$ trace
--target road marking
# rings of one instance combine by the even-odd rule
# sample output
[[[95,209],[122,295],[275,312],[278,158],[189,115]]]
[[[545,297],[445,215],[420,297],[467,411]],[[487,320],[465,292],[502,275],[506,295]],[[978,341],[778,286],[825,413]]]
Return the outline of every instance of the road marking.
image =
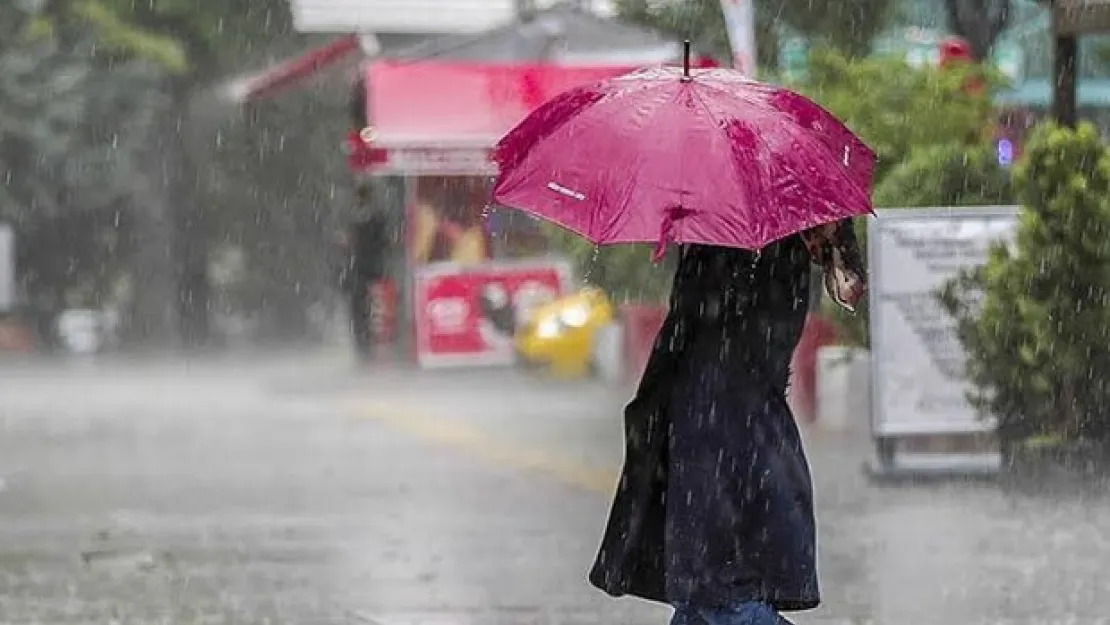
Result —
[[[522,443],[499,440],[478,429],[454,419],[435,418],[414,412],[399,410],[384,405],[362,404],[359,415],[366,419],[382,422],[416,437],[458,450],[497,466],[544,474],[562,483],[596,493],[609,494],[614,490],[617,480],[617,473],[613,470],[591,467],[552,455],[542,450],[528,446]]]

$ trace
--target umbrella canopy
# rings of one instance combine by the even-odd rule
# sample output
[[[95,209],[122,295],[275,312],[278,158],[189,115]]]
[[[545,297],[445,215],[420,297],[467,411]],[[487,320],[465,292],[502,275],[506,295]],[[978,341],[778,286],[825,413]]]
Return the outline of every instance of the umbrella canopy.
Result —
[[[645,70],[566,91],[534,111],[499,142],[494,156],[501,169],[494,188],[494,200],[503,205],[524,210],[564,226],[599,244],[655,242],[660,256],[669,242],[706,244],[758,249],[778,239],[816,226],[871,212],[870,192],[875,158],[873,151],[821,106],[787,89],[750,80],[731,70],[691,70],[671,67]]]

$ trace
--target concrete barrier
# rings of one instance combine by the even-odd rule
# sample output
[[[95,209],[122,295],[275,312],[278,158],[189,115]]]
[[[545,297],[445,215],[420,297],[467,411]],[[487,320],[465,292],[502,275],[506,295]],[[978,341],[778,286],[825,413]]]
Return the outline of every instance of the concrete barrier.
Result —
[[[595,336],[593,360],[598,377],[602,380],[610,382],[621,382],[624,378],[625,363],[624,334],[623,324],[616,322],[599,328]]]
[[[821,430],[840,431],[864,431],[870,422],[871,408],[870,377],[870,352],[864,349],[842,346],[824,346],[816,350],[816,390],[815,394],[816,424]]]
[[[792,376],[788,398],[797,420],[804,423],[812,423],[817,419],[816,406],[816,354],[819,349],[837,343],[837,333],[834,324],[829,320],[817,314],[810,314],[806,320],[802,335],[793,355],[791,366]]]

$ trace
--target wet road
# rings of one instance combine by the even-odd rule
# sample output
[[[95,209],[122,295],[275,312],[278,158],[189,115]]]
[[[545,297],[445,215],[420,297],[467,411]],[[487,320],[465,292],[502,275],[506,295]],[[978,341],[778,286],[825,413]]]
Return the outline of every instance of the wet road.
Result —
[[[583,580],[597,542],[620,454],[619,408],[624,395],[600,386],[543,383],[509,372],[418,374],[387,371],[355,374],[344,355],[320,354],[166,364],[157,362],[19,366],[0,364],[0,624],[185,623],[444,625],[614,624],[665,623],[668,611],[629,600],[613,601],[591,590]],[[898,625],[1110,623],[1110,504],[1106,500],[1013,497],[982,486],[881,489],[869,488],[857,469],[867,450],[861,435],[811,434],[808,441],[818,487],[825,606],[796,619],[800,624],[875,623]]]

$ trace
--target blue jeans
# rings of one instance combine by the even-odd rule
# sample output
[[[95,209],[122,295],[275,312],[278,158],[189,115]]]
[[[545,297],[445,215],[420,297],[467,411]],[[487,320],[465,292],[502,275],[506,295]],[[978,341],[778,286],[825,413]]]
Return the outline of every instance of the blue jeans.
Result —
[[[726,608],[700,608],[686,604],[677,604],[670,625],[789,625],[791,624],[769,605],[759,602],[747,602],[734,607]]]

